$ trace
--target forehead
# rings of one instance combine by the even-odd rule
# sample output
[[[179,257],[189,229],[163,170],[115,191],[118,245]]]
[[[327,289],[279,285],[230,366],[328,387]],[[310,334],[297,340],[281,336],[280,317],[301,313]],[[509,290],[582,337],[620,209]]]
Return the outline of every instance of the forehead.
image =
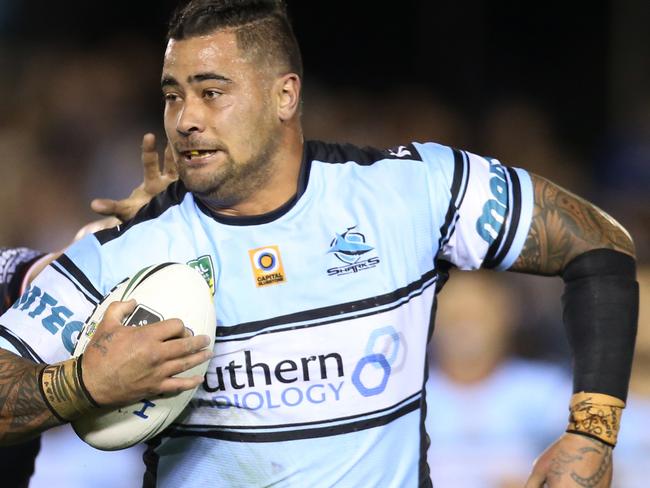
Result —
[[[178,74],[191,74],[195,72],[204,72],[208,71],[229,72],[247,67],[250,63],[239,48],[235,33],[226,29],[205,35],[192,37],[181,40],[170,39],[165,52],[163,68],[163,73],[171,75]]]

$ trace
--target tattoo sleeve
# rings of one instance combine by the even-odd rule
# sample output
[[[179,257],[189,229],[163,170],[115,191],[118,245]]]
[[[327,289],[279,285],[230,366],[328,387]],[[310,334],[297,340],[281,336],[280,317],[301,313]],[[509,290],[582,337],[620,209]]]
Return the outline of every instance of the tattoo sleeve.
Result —
[[[634,256],[633,243],[627,231],[611,217],[594,205],[541,177],[531,174],[534,191],[534,206],[531,226],[521,254],[509,270],[526,273],[546,275],[558,275],[568,262],[578,255],[593,249],[611,249]]]
[[[5,445],[15,443],[26,440],[45,430],[61,423],[51,412],[44,400],[39,385],[39,374],[43,366],[18,356],[10,352],[0,349],[0,444]]]

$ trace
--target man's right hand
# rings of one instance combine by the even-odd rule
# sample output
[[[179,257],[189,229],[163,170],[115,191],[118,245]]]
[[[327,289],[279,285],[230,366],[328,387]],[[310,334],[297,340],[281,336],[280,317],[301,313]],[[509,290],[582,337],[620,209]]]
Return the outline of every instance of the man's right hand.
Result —
[[[159,157],[156,147],[155,134],[148,133],[143,136],[141,158],[144,174],[142,183],[131,192],[130,196],[122,200],[102,199],[94,199],[91,203],[92,210],[101,215],[116,217],[124,222],[134,217],[138,210],[145,205],[156,195],[166,189],[168,185],[178,178],[176,167],[171,150],[168,145],[164,152],[164,162],[162,172],[159,163]]]
[[[166,394],[174,394],[194,388],[202,382],[203,376],[195,376],[184,378],[174,376],[206,361],[213,357],[210,338],[205,335],[193,336],[179,319],[170,319],[139,327],[126,327],[122,325],[123,321],[136,307],[135,299],[127,302],[115,302],[108,307],[102,320],[83,354],[82,366],[84,383],[91,396],[100,406],[123,406],[145,398]]]

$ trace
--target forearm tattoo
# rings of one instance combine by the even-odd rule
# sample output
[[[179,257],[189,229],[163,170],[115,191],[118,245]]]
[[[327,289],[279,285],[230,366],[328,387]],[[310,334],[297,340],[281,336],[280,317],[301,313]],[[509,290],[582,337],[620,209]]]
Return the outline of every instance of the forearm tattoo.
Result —
[[[38,379],[41,366],[6,351],[0,350],[0,443],[9,444],[25,440],[48,428],[52,427],[61,423],[49,410],[41,393]]]
[[[592,439],[588,439],[592,446],[580,448],[577,454],[568,453],[564,450],[560,450],[551,460],[551,466],[549,472],[549,478],[561,478],[568,474],[578,487],[593,488],[597,487],[605,478],[611,476],[612,456],[612,448]],[[596,466],[591,472],[577,474],[575,464],[585,460],[587,456],[595,457],[597,461]]]
[[[531,226],[522,252],[510,270],[514,271],[547,275],[558,275],[570,260],[582,253],[593,249],[606,248],[634,255],[634,248],[630,236],[618,222],[594,205],[541,177],[531,174],[534,190],[534,206]]]

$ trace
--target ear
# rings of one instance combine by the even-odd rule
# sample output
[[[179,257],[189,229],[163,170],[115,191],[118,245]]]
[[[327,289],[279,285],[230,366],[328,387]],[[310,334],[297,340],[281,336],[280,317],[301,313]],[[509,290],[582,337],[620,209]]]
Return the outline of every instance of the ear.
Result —
[[[294,73],[289,73],[279,78],[276,82],[276,90],[278,118],[283,122],[290,120],[298,113],[300,102],[301,81],[299,76]]]

